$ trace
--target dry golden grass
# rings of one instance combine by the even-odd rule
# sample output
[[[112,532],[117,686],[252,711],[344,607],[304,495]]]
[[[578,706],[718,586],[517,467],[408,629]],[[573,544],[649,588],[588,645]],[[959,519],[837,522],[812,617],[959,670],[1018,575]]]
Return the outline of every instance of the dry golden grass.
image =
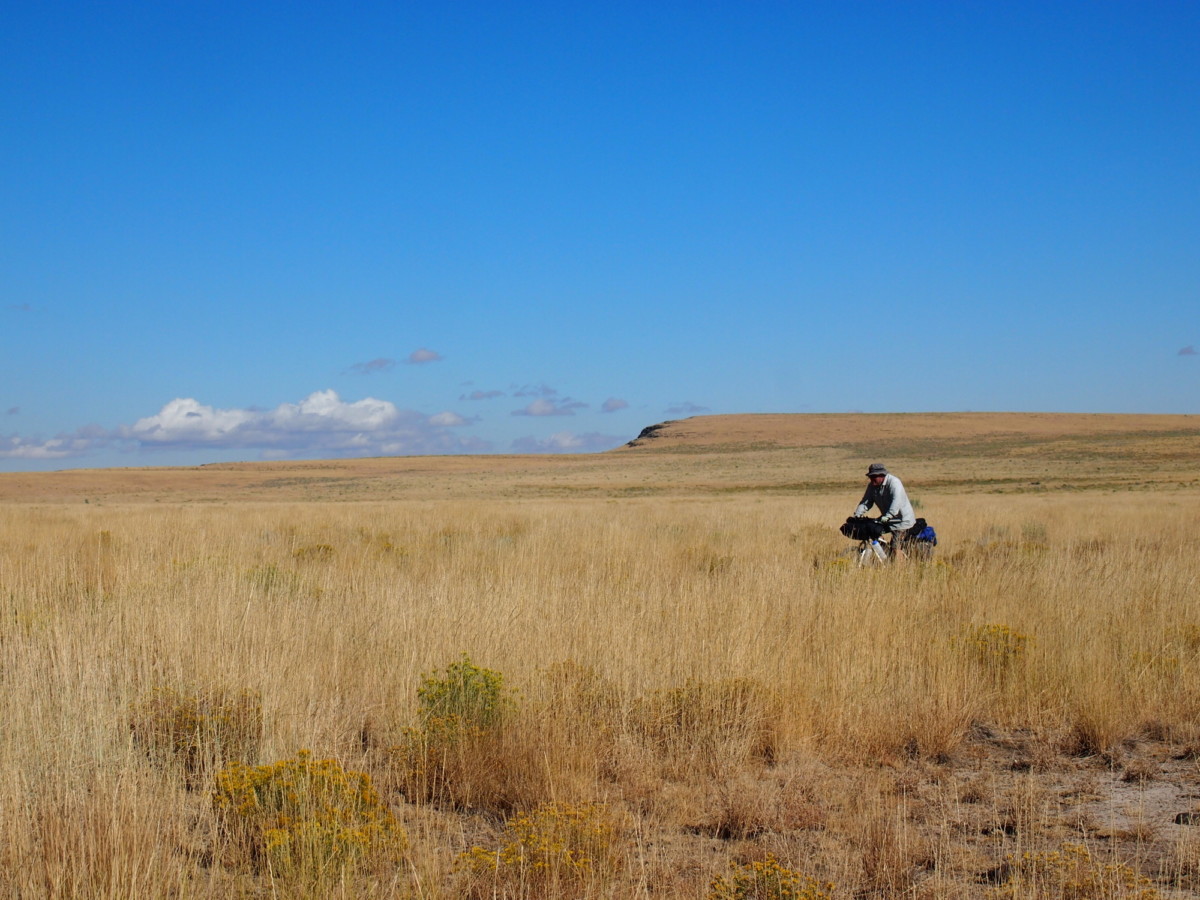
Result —
[[[865,420],[804,449],[743,440],[741,449],[626,450],[598,457],[356,461],[110,473],[65,473],[0,478],[0,723],[0,895],[26,897],[708,897],[715,878],[748,872],[796,872],[798,884],[832,884],[832,897],[1194,897],[1200,887],[1197,780],[1200,775],[1200,563],[1192,540],[1197,439],[1181,424],[1002,435],[944,428],[936,440],[889,434],[894,454],[841,445]],[[306,829],[304,822],[236,835],[211,800],[218,773],[230,761],[269,767],[305,750],[368,778],[407,836],[402,859],[355,856],[381,812]],[[943,540],[933,563],[878,572],[847,566],[836,527],[857,501],[863,464],[880,458],[899,472]],[[464,658],[502,678],[504,714],[435,722],[417,694]],[[272,867],[280,842],[308,835],[301,863]]]

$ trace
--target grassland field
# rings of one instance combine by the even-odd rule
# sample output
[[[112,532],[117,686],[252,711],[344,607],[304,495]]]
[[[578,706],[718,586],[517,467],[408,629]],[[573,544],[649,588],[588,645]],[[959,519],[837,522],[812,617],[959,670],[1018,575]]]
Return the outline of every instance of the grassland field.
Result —
[[[398,458],[0,474],[0,896],[28,898],[407,897],[749,898],[1200,897],[1200,572],[1194,513],[1200,503],[1200,416],[966,414],[713,416],[666,423],[620,449],[599,455]],[[893,469],[942,540],[932,561],[877,571],[855,569],[836,526],[853,510],[874,461]]]

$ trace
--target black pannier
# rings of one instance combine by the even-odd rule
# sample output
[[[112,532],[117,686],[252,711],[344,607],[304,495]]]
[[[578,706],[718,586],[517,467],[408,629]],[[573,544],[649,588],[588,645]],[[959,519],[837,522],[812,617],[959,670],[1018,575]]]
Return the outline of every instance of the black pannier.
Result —
[[[845,536],[854,540],[876,540],[888,531],[887,527],[878,523],[877,519],[866,517],[848,517],[846,521],[840,528],[840,532]]]

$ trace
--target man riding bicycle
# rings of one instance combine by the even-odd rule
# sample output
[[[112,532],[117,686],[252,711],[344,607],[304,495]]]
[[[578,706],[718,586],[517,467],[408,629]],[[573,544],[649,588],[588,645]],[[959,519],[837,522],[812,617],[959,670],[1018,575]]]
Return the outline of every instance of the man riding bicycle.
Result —
[[[889,473],[882,463],[872,463],[866,473],[869,483],[861,501],[855,509],[853,516],[857,518],[865,515],[873,506],[879,509],[881,514],[875,521],[890,530],[893,551],[898,551],[900,546],[897,542],[916,522],[915,514],[902,483],[897,477]]]

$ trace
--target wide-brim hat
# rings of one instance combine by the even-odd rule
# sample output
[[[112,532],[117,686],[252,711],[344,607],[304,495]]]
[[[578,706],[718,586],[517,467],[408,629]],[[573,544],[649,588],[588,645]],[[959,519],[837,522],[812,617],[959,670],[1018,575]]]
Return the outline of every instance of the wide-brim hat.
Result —
[[[884,465],[879,463],[872,463],[867,470],[867,477],[872,477],[878,475],[889,475],[888,471]]]

